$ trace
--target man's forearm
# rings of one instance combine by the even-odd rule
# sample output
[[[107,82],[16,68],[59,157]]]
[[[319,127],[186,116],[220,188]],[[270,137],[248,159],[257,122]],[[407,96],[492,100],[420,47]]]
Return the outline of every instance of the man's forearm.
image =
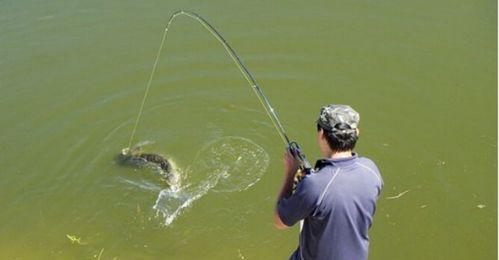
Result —
[[[284,178],[279,194],[277,198],[276,205],[274,212],[274,222],[275,226],[279,229],[285,229],[289,227],[285,224],[284,224],[279,214],[279,204],[282,198],[289,198],[292,194],[292,192],[294,177],[298,168],[298,163],[288,149],[284,156],[284,165],[285,171]]]
[[[292,193],[292,189],[293,181],[294,177],[293,174],[286,174],[280,191],[278,196],[274,213],[274,223],[276,228],[281,229],[285,229],[289,227],[283,223],[279,215],[278,209],[278,205],[279,201],[283,198],[288,198]]]

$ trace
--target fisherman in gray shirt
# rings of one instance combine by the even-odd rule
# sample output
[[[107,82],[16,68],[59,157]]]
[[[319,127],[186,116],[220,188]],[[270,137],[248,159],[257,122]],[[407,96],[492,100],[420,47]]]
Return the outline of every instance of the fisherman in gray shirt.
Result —
[[[329,105],[322,108],[317,123],[318,134],[317,141],[324,159],[318,160],[312,173],[304,176],[293,191],[293,182],[298,165],[292,155],[288,152],[284,155],[285,175],[284,182],[279,195],[274,216],[276,228],[283,229],[289,227],[300,221],[302,225],[298,247],[289,259],[365,260],[368,256],[369,239],[368,231],[372,224],[376,206],[376,202],[382,190],[383,183],[379,170],[371,160],[357,155],[353,150],[359,135],[359,114],[349,106],[343,105]]]

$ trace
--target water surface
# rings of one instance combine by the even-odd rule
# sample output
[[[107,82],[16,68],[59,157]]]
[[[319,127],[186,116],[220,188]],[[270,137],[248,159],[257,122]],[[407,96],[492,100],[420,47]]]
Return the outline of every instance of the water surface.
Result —
[[[182,17],[172,27],[167,50],[163,55],[134,142],[153,141],[147,148],[171,156],[179,167],[189,174],[187,193],[194,200],[166,227],[165,216],[154,208],[163,187],[155,175],[115,165],[114,157],[127,143],[164,26],[173,11],[183,8],[201,13],[218,28],[238,52],[255,76],[281,117],[291,137],[299,141],[310,158],[318,158],[314,123],[320,106],[330,103],[348,103],[360,112],[362,132],[357,151],[377,162],[383,174],[385,185],[371,232],[370,259],[495,259],[497,255],[497,62],[497,1],[427,1],[325,1],[318,3],[291,1],[280,2],[214,1],[199,3],[192,1],[0,1],[0,142],[3,152],[0,158],[0,223],[0,259],[49,259],[96,258],[103,248],[102,259],[284,259],[296,248],[298,229],[280,232],[272,227],[272,211],[282,176],[282,144],[251,90],[218,43],[197,24]],[[210,176],[210,145],[223,145],[224,140],[230,144],[221,160],[238,160],[234,153],[260,160],[257,165],[227,168],[232,176],[244,176],[250,168],[258,176],[250,187],[216,186],[224,172]],[[72,243],[65,235],[80,237],[82,244]],[[180,197],[169,205],[186,202],[185,197]]]

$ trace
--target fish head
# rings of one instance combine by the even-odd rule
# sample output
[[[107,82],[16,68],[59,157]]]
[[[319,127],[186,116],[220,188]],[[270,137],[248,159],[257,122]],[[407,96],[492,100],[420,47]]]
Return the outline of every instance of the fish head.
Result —
[[[123,148],[121,151],[121,155],[129,155],[131,151],[130,152],[130,148]]]

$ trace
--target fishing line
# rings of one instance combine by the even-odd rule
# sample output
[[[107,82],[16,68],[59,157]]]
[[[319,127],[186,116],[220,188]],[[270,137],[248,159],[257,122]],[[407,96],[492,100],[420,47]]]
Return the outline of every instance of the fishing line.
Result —
[[[279,120],[275,111],[272,107],[260,88],[252,74],[248,70],[234,50],[217,30],[206,20],[197,14],[189,11],[179,10],[172,14],[165,28],[161,42],[154,63],[153,67],[146,85],[146,87],[136,120],[129,140],[128,147],[131,147],[132,142],[142,115],[143,114],[143,110],[156,69],[159,61],[160,56],[166,41],[169,28],[177,16],[184,15],[197,21],[213,36],[217,39],[217,40],[224,48],[236,65],[247,81],[251,86],[272,122],[280,137],[287,147],[293,147],[293,143],[289,139],[284,128]]]

